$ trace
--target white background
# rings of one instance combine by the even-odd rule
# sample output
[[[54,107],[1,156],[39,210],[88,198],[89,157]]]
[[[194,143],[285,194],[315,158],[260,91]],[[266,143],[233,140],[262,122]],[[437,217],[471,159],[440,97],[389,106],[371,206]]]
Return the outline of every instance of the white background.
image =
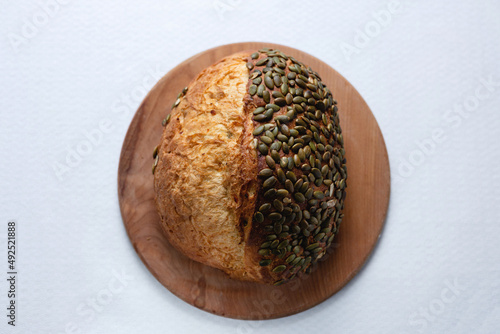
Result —
[[[432,1],[400,0],[398,10],[387,16],[389,1],[243,1],[239,0],[195,1],[60,1],[60,5],[43,9],[43,4],[56,2],[0,0],[0,274],[0,333],[190,333],[197,332],[220,333],[322,332],[329,333],[497,333],[500,328],[500,260],[499,243],[500,223],[499,118],[500,94],[500,2],[492,0]],[[218,45],[246,41],[267,41],[296,47],[321,59],[343,74],[360,92],[376,116],[386,140],[392,171],[392,194],[386,226],[374,254],[360,273],[341,291],[317,307],[293,316],[269,321],[246,322],[214,316],[186,304],[160,285],[139,260],[123,229],[117,197],[117,167],[122,143],[131,118],[146,93],[163,74],[190,56]],[[6,226],[8,219],[17,219],[19,240],[18,320],[14,329],[6,325]],[[108,302],[91,307],[92,299]],[[94,134],[94,143],[88,142],[87,135]]]

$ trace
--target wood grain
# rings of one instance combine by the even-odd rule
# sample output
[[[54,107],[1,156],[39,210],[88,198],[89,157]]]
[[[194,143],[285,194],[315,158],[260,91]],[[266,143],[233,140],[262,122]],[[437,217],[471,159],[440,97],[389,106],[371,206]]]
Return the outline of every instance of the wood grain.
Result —
[[[328,298],[343,287],[360,270],[375,246],[383,227],[388,207],[390,192],[390,172],[387,152],[382,134],[374,117],[364,100],[349,82],[325,63],[306,53],[289,47],[279,45],[252,42],[226,45],[205,51],[190,58],[173,69],[161,79],[149,93],[138,109],[132,121],[123,144],[118,173],[118,195],[124,224],[133,246],[148,269],[167,289],[188,303],[206,311],[223,316],[240,319],[270,319],[298,313],[314,306]],[[238,51],[257,49],[265,46],[277,48],[309,65],[319,73],[338,101],[341,124],[343,130],[348,168],[348,184],[343,223],[330,251],[315,268],[312,274],[278,287],[231,280],[221,271],[190,260],[171,246],[162,233],[154,204],[153,177],[151,171],[153,148],[159,143],[162,131],[161,120],[167,115],[176,96],[200,71],[224,57]]]

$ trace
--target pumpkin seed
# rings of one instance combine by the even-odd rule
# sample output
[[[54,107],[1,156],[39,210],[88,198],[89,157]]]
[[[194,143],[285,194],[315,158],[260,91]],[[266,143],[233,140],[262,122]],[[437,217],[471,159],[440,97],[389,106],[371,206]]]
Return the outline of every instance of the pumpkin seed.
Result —
[[[271,253],[269,249],[260,249],[258,252],[259,255],[264,256],[270,255],[270,253]]]
[[[272,188],[268,190],[264,193],[264,198],[268,200],[269,200],[273,199],[276,195],[277,193],[276,189]]]
[[[306,251],[307,250],[309,251],[314,249],[320,246],[319,243],[314,243],[306,247]]]
[[[280,115],[275,117],[275,120],[283,123],[287,123],[290,122],[290,117],[289,117],[285,115]]]
[[[277,136],[277,139],[281,141],[282,142],[286,142],[288,141],[288,137],[281,133],[280,132]]]
[[[301,203],[305,202],[306,199],[305,198],[303,194],[299,192],[297,193],[295,193],[294,196],[295,200],[299,203]]]
[[[276,198],[273,202],[273,207],[280,212],[282,212],[284,208],[283,203],[277,199]]]
[[[269,104],[266,104],[265,108],[267,109],[271,109],[275,112],[279,111],[280,109],[281,108],[277,105],[272,103],[267,103]]]
[[[268,88],[272,90],[274,88],[274,84],[273,79],[272,80],[269,76],[265,76],[264,81],[264,82],[267,87]]]
[[[259,107],[257,108],[253,111],[254,116],[255,115],[257,115],[262,113],[266,110],[265,109],[264,107]]]
[[[262,94],[262,97],[265,102],[268,103],[270,102],[270,95],[269,91],[265,90],[264,90]]]
[[[268,119],[270,119],[273,115],[274,111],[272,109],[268,109],[264,112],[264,116]]]
[[[301,80],[303,79],[297,78],[295,81],[298,86],[304,89],[307,89],[307,85],[306,85],[305,81]]]
[[[257,66],[261,66],[265,64],[269,59],[270,58],[263,58],[259,60],[258,60],[255,65]]]
[[[277,249],[282,249],[286,248],[289,244],[289,241],[288,240],[284,240],[282,241],[281,241],[277,247]]]
[[[273,160],[277,163],[279,163],[280,159],[280,155],[279,155],[278,151],[274,150],[271,151],[271,156]]]
[[[265,203],[260,206],[258,211],[261,211],[259,212],[264,213],[270,210],[271,206],[271,204],[267,203]]]
[[[275,167],[275,162],[271,156],[267,155],[265,158],[265,160],[267,164],[270,167],[268,168],[274,169]],[[263,137],[265,137],[264,135]],[[268,138],[267,136],[266,138]]]
[[[282,133],[287,136],[289,137],[290,135],[290,131],[287,125],[286,124],[282,124],[280,128],[281,132]]]
[[[269,145],[274,141],[269,137],[264,135],[260,137],[260,140],[266,144]]]
[[[272,271],[276,273],[279,273],[284,271],[285,269],[286,271],[286,266],[284,265],[280,265],[276,267],[272,270]]]
[[[277,189],[276,196],[281,199],[281,198],[287,197],[289,193],[288,190],[284,189],[279,189],[278,191]]]
[[[313,175],[317,178],[321,177],[322,173],[321,172],[318,168],[312,168],[311,172],[312,172]]]
[[[312,188],[309,188],[305,193],[305,198],[308,200],[310,200],[314,194],[314,192]]]
[[[315,191],[313,195],[316,199],[323,199],[325,197],[323,192],[321,191]]]
[[[263,114],[258,114],[260,115],[256,115],[254,118],[255,121],[262,122],[267,120],[270,118],[267,115]]]
[[[287,103],[286,99],[281,97],[274,99],[275,104],[276,104],[281,107],[285,106]]]
[[[281,157],[280,162],[280,167],[282,168],[286,168],[288,163],[288,161],[287,157]]]
[[[282,213],[284,216],[288,217],[294,215],[296,215],[293,212],[292,208],[288,207],[284,207]],[[288,219],[287,217],[287,222],[288,220]],[[292,218],[291,220],[293,220]],[[288,227],[287,228],[288,230]]]
[[[324,233],[318,233],[314,238],[315,241],[319,241],[319,240],[323,239],[326,234]]]
[[[253,79],[252,83],[256,85],[260,85],[262,82],[262,78],[260,77],[256,77],[258,78]]]
[[[288,147],[287,143],[283,143],[282,145],[282,149],[285,154],[288,154],[289,152],[289,145]]]
[[[287,179],[291,180],[290,181],[294,183],[298,181],[297,180],[296,176],[292,171],[288,171],[286,174]]]
[[[300,96],[295,96],[292,101],[293,101],[293,103],[299,104],[307,101],[306,100],[306,99]]]
[[[281,168],[278,168],[277,171],[277,177],[279,182],[283,184],[286,180],[286,178],[285,174]],[[273,161],[274,163],[274,160]]]
[[[299,263],[304,259],[300,257],[296,257],[292,262],[291,265],[295,266],[299,265]]]
[[[284,98],[284,95],[279,91],[274,91],[272,92],[272,96],[273,98],[277,98],[281,97]]]
[[[293,157],[295,166],[297,167],[300,166],[301,161],[299,156],[297,155],[299,154],[295,154]]]
[[[271,260],[267,259],[265,260],[261,260],[259,263],[260,266],[267,266],[271,264]]]
[[[260,212],[256,212],[254,215],[254,220],[258,223],[262,223],[264,221],[264,217],[262,213]]]
[[[265,188],[269,188],[273,186],[277,181],[276,177],[272,176],[268,178],[263,182],[263,187]]]
[[[262,84],[260,84],[257,89],[257,95],[260,97],[264,96],[263,95],[264,89],[265,91],[265,86]]]
[[[270,219],[276,221],[281,219],[282,217],[282,215],[281,214],[277,212],[272,212],[274,213],[270,213],[268,216]]]
[[[270,149],[272,150],[279,151],[281,149],[282,143],[279,141],[275,141],[275,143],[274,141],[272,145],[271,143]]]
[[[258,175],[261,177],[263,177],[267,178],[273,175],[273,171],[270,169],[265,168],[267,169],[262,169],[259,173]]]
[[[281,94],[282,92],[283,96],[286,96],[289,92],[289,87],[287,83],[282,83],[281,88],[280,86]]]
[[[274,85],[277,87],[280,87],[282,83],[281,78],[281,76],[277,75],[276,74],[273,78]],[[270,89],[272,89],[271,87]]]

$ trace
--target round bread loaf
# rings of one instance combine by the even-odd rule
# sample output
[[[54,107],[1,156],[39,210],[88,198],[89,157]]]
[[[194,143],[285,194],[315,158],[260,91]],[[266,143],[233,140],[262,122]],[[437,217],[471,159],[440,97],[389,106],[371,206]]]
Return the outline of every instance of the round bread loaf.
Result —
[[[169,114],[163,122],[164,129],[160,144],[155,148],[153,170],[157,209],[159,213],[163,230],[171,244],[191,259],[222,270],[235,279],[278,285],[311,270],[312,266],[324,255],[331,244],[342,220],[347,174],[345,154],[336,101],[317,73],[296,59],[274,49],[262,49],[255,52],[242,52],[226,57],[203,71],[180,93]]]

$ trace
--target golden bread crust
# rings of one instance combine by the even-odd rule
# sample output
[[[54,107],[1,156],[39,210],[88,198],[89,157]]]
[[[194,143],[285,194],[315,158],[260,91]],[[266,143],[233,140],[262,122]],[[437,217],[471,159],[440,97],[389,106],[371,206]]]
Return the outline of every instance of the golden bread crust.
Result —
[[[162,225],[171,243],[190,258],[224,270],[236,278],[244,279],[247,274],[244,268],[244,247],[243,232],[240,228],[240,220],[251,221],[256,197],[256,153],[251,145],[253,126],[249,117],[245,115],[243,102],[248,79],[248,70],[245,65],[246,54],[238,54],[224,59],[203,71],[188,87],[187,93],[172,113],[170,122],[163,134],[155,176],[155,185],[157,206],[161,216]]]
[[[173,246],[192,259],[222,270],[235,279],[280,284],[306,272],[326,253],[341,223],[347,176],[345,154],[336,103],[317,73],[292,57],[288,57],[276,50],[261,50],[257,52],[241,52],[225,58],[204,70],[184,91],[174,105],[161,139],[153,172],[157,206],[163,230]]]

